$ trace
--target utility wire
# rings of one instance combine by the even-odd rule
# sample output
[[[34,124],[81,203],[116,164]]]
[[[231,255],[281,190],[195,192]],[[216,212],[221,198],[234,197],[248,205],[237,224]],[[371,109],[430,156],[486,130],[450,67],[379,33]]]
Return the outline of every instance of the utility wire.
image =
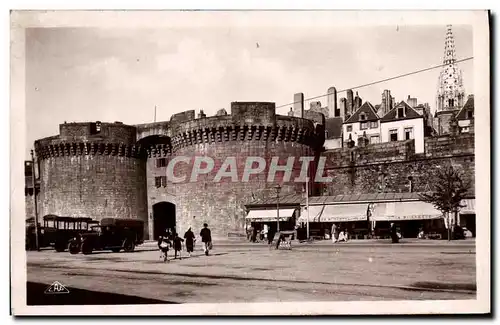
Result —
[[[369,86],[380,83],[389,81],[408,76],[424,72],[442,67],[449,65],[449,63],[446,63],[423,69],[414,71],[409,73],[403,74],[388,78],[372,82],[358,86],[340,90],[341,91],[337,91],[337,94],[344,92],[350,89],[357,89]],[[328,93],[304,99],[304,102],[307,101],[324,97],[328,96]],[[453,63],[458,63],[471,60],[475,57],[469,57],[459,60],[457,60]],[[280,108],[298,103],[301,101],[296,101],[298,102],[294,102],[278,106],[275,107]]]

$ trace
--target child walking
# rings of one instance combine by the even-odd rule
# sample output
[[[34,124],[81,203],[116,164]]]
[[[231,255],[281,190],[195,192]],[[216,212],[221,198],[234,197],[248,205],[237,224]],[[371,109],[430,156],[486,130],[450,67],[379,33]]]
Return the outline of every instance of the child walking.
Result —
[[[171,242],[166,234],[164,235],[160,235],[158,239],[158,246],[161,252],[160,258],[162,258],[164,262],[168,262],[168,258],[167,258],[169,247],[171,246]]]
[[[175,254],[174,259],[178,258],[177,257],[177,253],[179,253],[179,259],[182,260],[181,254],[182,248],[182,241],[183,243],[184,239],[180,238],[177,233],[175,233],[174,238],[174,248]]]

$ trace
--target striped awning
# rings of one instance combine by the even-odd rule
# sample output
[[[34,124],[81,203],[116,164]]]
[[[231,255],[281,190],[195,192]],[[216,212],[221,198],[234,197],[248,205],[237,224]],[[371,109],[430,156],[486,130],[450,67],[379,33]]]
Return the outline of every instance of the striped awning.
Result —
[[[320,222],[339,222],[356,221],[360,221],[367,220],[367,216],[368,204],[339,204],[337,205],[325,205],[325,208],[320,218]]]
[[[265,210],[250,210],[246,216],[246,220],[254,222],[268,222],[277,221],[277,209],[269,209]],[[293,216],[296,209],[279,209],[279,221],[287,221]]]
[[[465,199],[461,201],[461,204],[464,205],[460,210],[460,214],[475,214],[475,199]]]
[[[437,219],[442,218],[442,213],[433,206],[432,204],[420,201],[408,201],[406,202],[375,203],[373,206],[372,215],[370,218],[371,221],[387,221],[410,220],[416,220]]]
[[[300,222],[307,222],[307,218],[309,214],[309,222],[320,222],[320,218],[325,207],[324,205],[316,205],[314,206],[309,206],[309,213],[306,207],[302,207],[301,211],[301,215],[298,220]]]

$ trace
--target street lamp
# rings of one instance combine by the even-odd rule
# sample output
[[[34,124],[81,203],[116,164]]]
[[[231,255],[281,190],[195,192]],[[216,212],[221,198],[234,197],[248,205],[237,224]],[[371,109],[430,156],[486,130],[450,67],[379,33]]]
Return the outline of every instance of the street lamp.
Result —
[[[38,216],[37,206],[36,193],[36,188],[35,171],[35,167],[34,152],[32,149],[30,152],[31,156],[32,170],[32,176],[33,196],[34,203],[35,223],[35,240],[36,250],[38,251],[40,250],[39,241],[39,237]]]
[[[281,231],[280,230],[279,225],[279,195],[281,188],[281,187],[279,184],[274,187],[276,191],[277,195],[277,232]]]
[[[310,216],[309,207],[309,177],[306,177],[305,191],[306,201],[307,219],[306,223],[307,227],[306,226],[307,232],[307,239],[309,239],[310,228],[309,227],[309,220]]]

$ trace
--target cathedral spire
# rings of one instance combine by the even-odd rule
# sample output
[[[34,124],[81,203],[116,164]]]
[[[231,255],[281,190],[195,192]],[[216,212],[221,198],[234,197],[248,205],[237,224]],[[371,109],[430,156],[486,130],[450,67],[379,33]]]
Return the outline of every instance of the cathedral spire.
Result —
[[[459,110],[464,104],[465,93],[462,78],[462,74],[457,65],[456,60],[456,52],[454,38],[451,25],[447,25],[445,41],[445,49],[443,59],[443,69],[440,74],[438,81],[437,102],[437,107],[436,112]]]
[[[447,29],[445,41],[445,49],[443,59],[443,63],[444,65],[448,64],[452,64],[456,62],[455,44],[451,25],[447,25]]]

